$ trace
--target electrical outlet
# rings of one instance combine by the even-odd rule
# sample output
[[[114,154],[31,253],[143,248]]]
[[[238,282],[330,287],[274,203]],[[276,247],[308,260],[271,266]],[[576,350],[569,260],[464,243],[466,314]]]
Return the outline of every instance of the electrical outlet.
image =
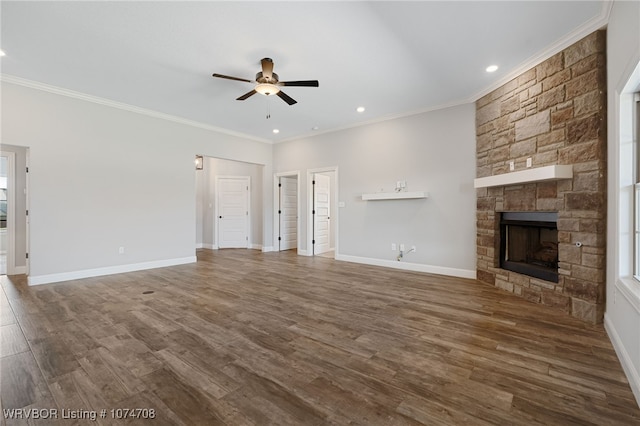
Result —
[[[526,160],[526,167],[528,168],[532,167],[532,158],[530,157],[529,156]]]
[[[125,252],[125,248],[123,247],[119,247],[118,253],[120,254],[124,254]]]
[[[397,250],[397,246],[396,243],[392,243],[391,245],[391,249],[392,251],[396,251]]]
[[[404,189],[405,187],[406,189],[406,181],[404,180],[402,181],[400,181],[400,187]]]
[[[515,169],[515,165],[514,161],[510,161],[509,164],[509,169],[510,171],[514,171]]]
[[[405,245],[401,243],[400,246],[400,251],[404,252],[405,250]]]

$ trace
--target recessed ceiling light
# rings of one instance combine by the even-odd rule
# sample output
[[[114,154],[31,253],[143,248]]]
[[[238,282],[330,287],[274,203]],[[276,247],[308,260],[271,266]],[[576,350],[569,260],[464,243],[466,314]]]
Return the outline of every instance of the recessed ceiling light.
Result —
[[[356,109],[357,112],[361,113],[365,111],[365,107],[361,106]]]
[[[0,57],[2,57],[6,55],[4,51],[2,50],[0,50]]]
[[[486,68],[486,72],[490,72],[488,73],[494,72],[499,69],[497,65],[491,65]]]
[[[280,132],[279,129],[273,129],[273,133],[276,134],[278,134]]]
[[[319,129],[319,127],[317,126],[315,126],[311,128],[313,129],[311,130],[315,131]]]

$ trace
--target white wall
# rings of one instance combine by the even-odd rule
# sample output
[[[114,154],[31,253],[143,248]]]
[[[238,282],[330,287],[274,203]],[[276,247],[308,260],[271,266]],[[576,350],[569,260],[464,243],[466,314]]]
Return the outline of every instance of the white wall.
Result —
[[[194,154],[265,164],[264,175],[271,177],[272,146],[219,132],[11,83],[2,82],[2,118],[1,139],[3,143],[30,148],[30,255],[31,265],[30,283],[34,284],[194,261],[196,241],[196,195]],[[271,245],[271,188],[265,191],[265,242]],[[118,247],[125,247],[125,254],[118,254]]]
[[[633,225],[633,177],[634,142],[632,138],[631,113],[631,98],[629,93],[640,88],[640,2],[626,2],[616,1],[613,5],[608,26],[607,39],[608,138],[608,228],[607,255],[607,294],[605,318],[605,326],[619,357],[637,400],[640,406],[640,284],[631,277],[633,245],[632,239]]]
[[[205,157],[203,170],[198,172],[198,180],[202,183],[196,186],[198,191],[197,196],[199,206],[197,223],[201,225],[198,229],[201,234],[197,237],[204,248],[217,248],[215,232],[215,212],[217,197],[215,180],[216,176],[250,176],[251,188],[251,196],[250,200],[251,218],[249,241],[250,248],[263,249],[263,223],[264,219],[263,196],[263,165]]]
[[[339,259],[357,261],[462,276],[475,276],[475,191],[472,186],[475,175],[475,105],[469,104],[387,121],[278,144],[274,148],[274,171],[301,170],[301,198],[309,200],[306,170],[334,166],[338,166],[338,198],[346,204],[337,211],[338,229],[337,254]],[[361,194],[381,191],[392,192],[397,180],[406,180],[410,191],[428,191],[430,195],[427,200],[361,201]],[[417,252],[407,255],[400,264],[396,259],[397,253],[391,251],[392,242],[417,246]],[[302,230],[307,230],[308,201],[303,201],[301,210]],[[307,237],[304,233],[301,237],[302,247],[309,249]]]

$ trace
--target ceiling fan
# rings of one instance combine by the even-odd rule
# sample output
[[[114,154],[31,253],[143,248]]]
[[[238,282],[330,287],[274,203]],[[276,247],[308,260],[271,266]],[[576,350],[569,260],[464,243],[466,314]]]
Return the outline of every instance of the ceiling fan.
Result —
[[[257,73],[254,81],[246,79],[235,77],[214,73],[213,77],[235,80],[244,82],[255,83],[254,89],[236,99],[242,101],[257,93],[267,96],[276,95],[290,105],[298,102],[280,90],[280,87],[286,86],[291,87],[319,87],[319,82],[316,80],[292,81],[279,81],[278,75],[272,71],[274,64],[272,58],[263,58],[261,61],[262,71]]]

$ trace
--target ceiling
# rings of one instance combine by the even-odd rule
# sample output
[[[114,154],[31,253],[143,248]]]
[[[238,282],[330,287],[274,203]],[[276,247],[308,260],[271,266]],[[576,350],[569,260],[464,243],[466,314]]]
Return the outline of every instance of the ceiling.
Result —
[[[608,9],[603,1],[520,1],[504,2],[418,1],[226,2],[84,2],[12,2],[3,0],[0,5],[1,22],[2,74],[5,81],[36,82],[174,116],[259,140],[276,142],[472,101],[515,75],[605,24]],[[251,83],[211,78],[212,72],[254,80],[262,57],[271,57],[281,81],[319,79],[320,88],[287,87],[284,91],[299,102],[291,107],[277,97],[255,95],[243,102],[234,99],[252,89]],[[495,73],[484,72],[491,63],[500,66]],[[355,112],[358,106],[367,107],[364,113]]]

